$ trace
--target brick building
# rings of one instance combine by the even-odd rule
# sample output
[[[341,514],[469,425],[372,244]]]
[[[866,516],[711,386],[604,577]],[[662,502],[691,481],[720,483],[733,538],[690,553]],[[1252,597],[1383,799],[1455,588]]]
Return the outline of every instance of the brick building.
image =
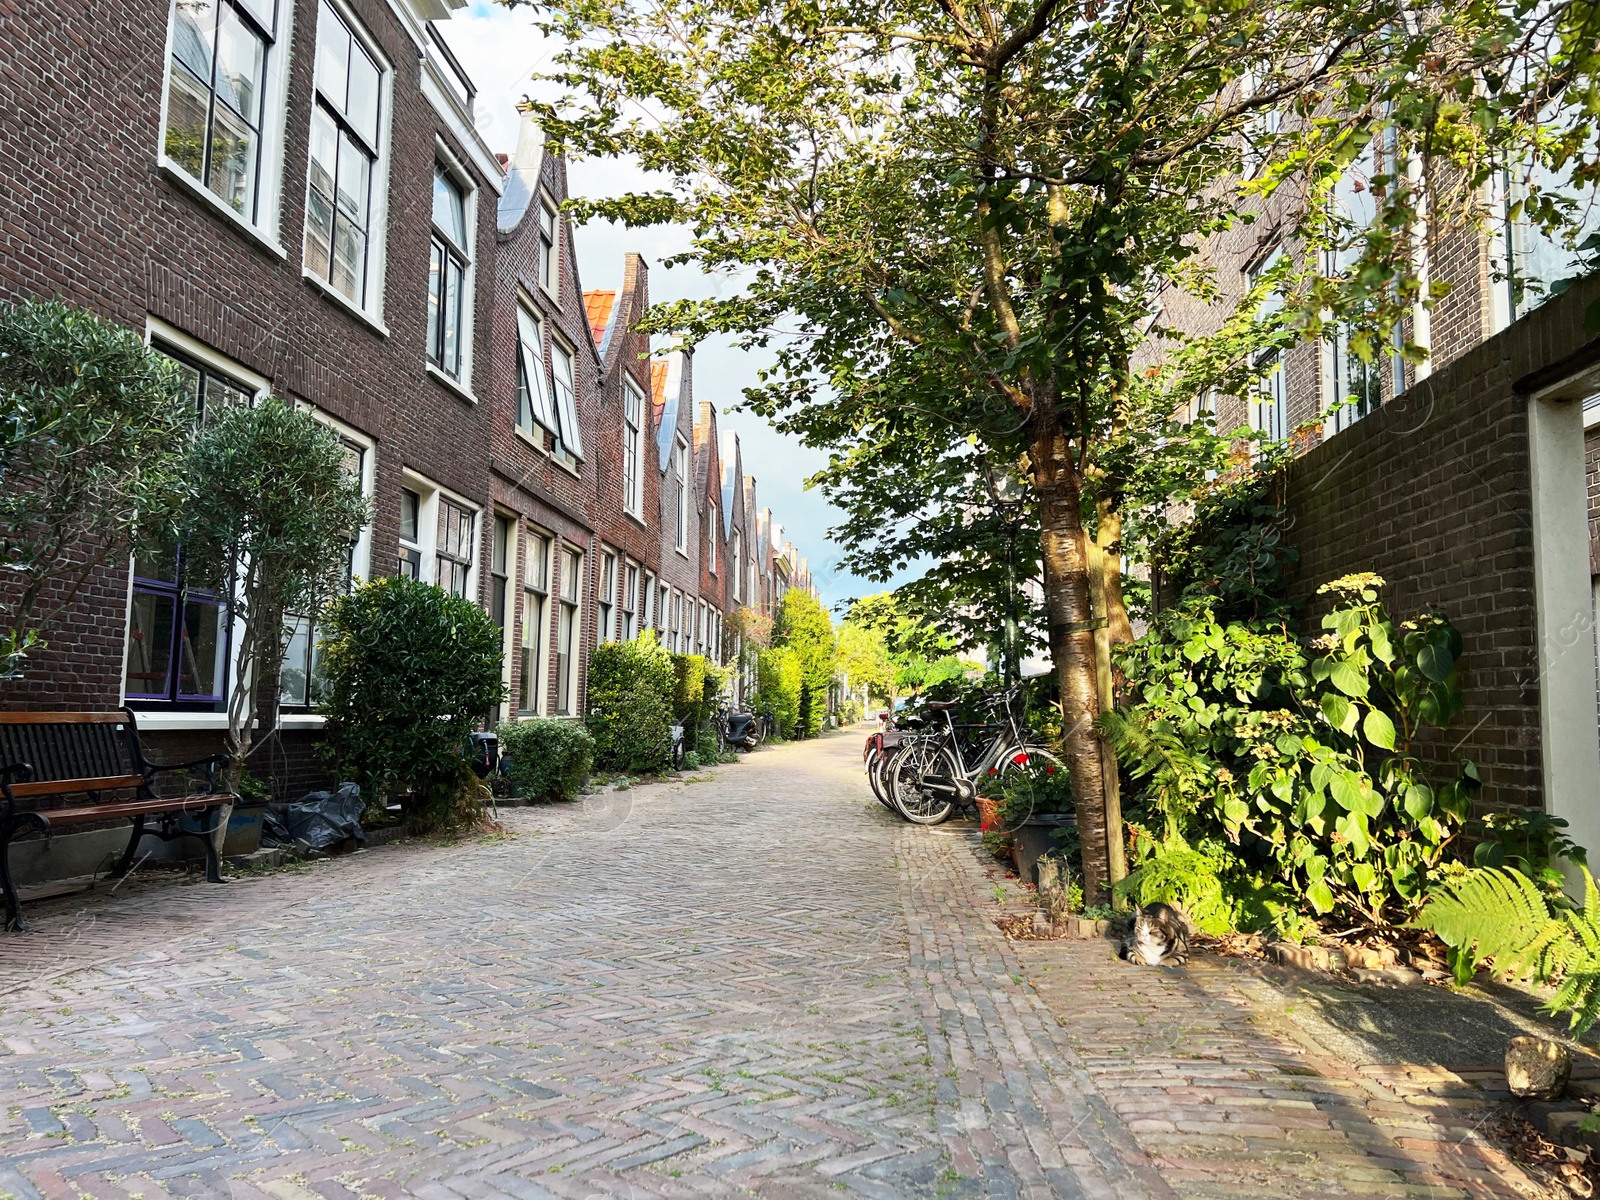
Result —
[[[1444,609],[1464,635],[1463,682],[1467,708],[1457,727],[1421,747],[1439,760],[1472,759],[1483,774],[1483,807],[1538,807],[1567,818],[1579,843],[1600,846],[1600,723],[1597,719],[1595,622],[1600,600],[1600,467],[1600,342],[1584,326],[1585,309],[1600,293],[1591,281],[1549,300],[1548,285],[1574,272],[1574,258],[1527,226],[1506,219],[1508,186],[1491,188],[1479,199],[1492,218],[1486,231],[1460,226],[1431,226],[1413,250],[1428,279],[1449,289],[1431,309],[1413,309],[1403,333],[1431,351],[1425,364],[1405,364],[1397,352],[1361,364],[1341,327],[1259,362],[1265,373],[1253,395],[1209,398],[1221,431],[1246,425],[1279,438],[1293,434],[1298,455],[1284,473],[1291,543],[1300,555],[1289,585],[1312,619],[1318,615],[1317,585],[1341,575],[1374,570],[1388,581],[1387,599],[1398,616],[1430,604]],[[1213,331],[1278,255],[1302,253],[1282,232],[1288,222],[1269,205],[1254,221],[1212,239],[1201,250],[1221,293],[1210,306],[1171,286],[1159,291],[1159,321],[1197,334]],[[1380,170],[1368,151],[1336,186],[1334,200],[1359,227],[1371,205],[1368,177]],[[1346,265],[1331,256],[1318,265],[1333,277]],[[1142,350],[1145,363],[1160,356],[1159,341]]]
[[[503,628],[510,700],[499,715],[581,716],[591,646],[654,627],[681,650],[721,655],[725,613],[776,598],[731,586],[729,565],[757,552],[746,487],[730,486],[711,399],[696,400],[689,348],[651,360],[649,339],[634,328],[649,302],[647,264],[629,254],[619,291],[584,293],[566,214],[566,169],[527,122],[511,155],[494,155],[473,124],[474,90],[437,28],[465,0],[202,0],[198,3],[122,0],[90,23],[58,0],[11,11],[0,33],[0,206],[10,252],[0,264],[0,299],[64,299],[135,329],[185,368],[197,409],[274,394],[304,404],[338,433],[375,510],[351,551],[351,580],[406,572],[481,603]],[[93,580],[0,701],[13,709],[134,709],[160,757],[215,748],[231,669],[229,618],[216,599],[186,585],[181,547],[146,554]],[[315,779],[317,630],[310,615],[296,621],[287,649],[279,730],[253,765],[287,794]]]

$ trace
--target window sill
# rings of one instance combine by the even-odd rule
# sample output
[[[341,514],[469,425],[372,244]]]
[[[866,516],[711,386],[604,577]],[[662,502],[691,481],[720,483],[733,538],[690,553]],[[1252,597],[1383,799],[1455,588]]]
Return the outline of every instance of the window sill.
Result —
[[[255,225],[209,190],[195,180],[163,154],[158,156],[158,169],[169,180],[233,224],[236,228],[269,252],[283,260],[287,260],[287,252],[272,235]]]
[[[549,452],[544,443],[543,430],[540,426],[538,436],[518,425],[513,424],[513,431],[515,436],[521,439],[540,455],[548,456]]]
[[[228,714],[185,711],[166,712],[145,710],[135,710],[135,717],[138,728],[142,731],[220,731],[228,729]]]
[[[648,530],[648,526],[640,513],[624,509],[624,515],[632,520],[642,528]]]
[[[550,456],[552,463],[577,479],[581,479],[581,460],[575,466],[559,454],[554,453]]]
[[[389,331],[382,321],[353,302],[312,271],[303,268],[301,276],[327,299],[333,302],[354,317],[385,338],[389,337]]]
[[[290,712],[279,714],[279,728],[287,730],[317,730],[325,727],[328,718],[320,714],[309,712]]]
[[[477,399],[470,389],[430,362],[425,363],[427,373],[435,380],[467,402],[474,405],[478,403]]]
[[[675,552],[687,561],[688,557],[686,548],[682,547],[676,547]]]

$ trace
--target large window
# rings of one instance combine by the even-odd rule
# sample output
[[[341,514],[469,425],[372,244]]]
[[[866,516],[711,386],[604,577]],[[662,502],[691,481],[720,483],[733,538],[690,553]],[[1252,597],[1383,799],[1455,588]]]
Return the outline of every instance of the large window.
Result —
[[[436,546],[437,584],[452,595],[465,598],[470,594],[471,573],[475,554],[475,512],[446,498],[440,497],[438,504],[438,536]]]
[[[743,588],[743,567],[741,559],[741,532],[736,528],[730,533],[728,559],[730,565],[732,588],[732,598],[736,601],[742,600]]]
[[[557,428],[548,397],[544,365],[542,321],[524,306],[518,305],[518,336],[519,340],[516,425],[531,436],[541,429],[555,433]]]
[[[519,703],[520,711],[525,714],[539,714],[544,711],[546,646],[549,621],[549,587],[551,539],[543,534],[531,531],[527,534],[524,555],[522,633]]]
[[[556,662],[557,678],[556,715],[572,715],[577,695],[578,643],[580,628],[580,610],[582,555],[573,548],[563,547],[561,553],[560,602],[557,623]]]
[[[513,605],[511,572],[515,561],[514,518],[496,513],[493,518],[490,563],[491,584],[490,605],[491,618],[500,632],[503,661],[503,679],[508,685],[510,681],[510,651],[511,613]],[[504,705],[497,705],[495,716],[503,715]]]
[[[166,125],[162,144],[166,159],[252,224],[264,222],[263,154],[265,105],[269,63],[276,53],[277,5],[275,0],[176,0],[173,11],[172,48],[168,74]]]
[[[680,436],[675,443],[674,461],[678,483],[677,500],[675,518],[675,548],[682,553],[686,553],[689,523],[690,486],[688,449],[684,440]]]
[[[618,562],[617,556],[608,551],[602,553],[597,606],[597,642],[603,643],[613,640],[615,633],[613,621]]]
[[[190,585],[182,545],[167,543],[140,548],[134,557],[132,593],[128,620],[124,689],[126,700],[212,708],[224,697],[227,668],[228,629],[222,596]],[[207,366],[171,354],[182,374],[198,420],[210,409],[223,405],[251,403],[255,390]]]
[[[552,371],[555,406],[558,425],[556,453],[574,464],[583,458],[583,446],[575,400],[575,371],[573,353],[560,342],[552,341]]]
[[[630,378],[625,380],[625,421],[623,439],[623,499],[625,511],[637,517],[642,515],[642,474],[640,469],[644,403],[643,394]]]
[[[1331,362],[1326,416],[1330,433],[1341,431],[1382,405],[1382,363],[1389,357],[1397,391],[1404,389],[1403,359],[1395,346],[1386,354],[1376,331],[1359,323],[1345,321],[1335,324],[1327,341]],[[1378,203],[1372,180],[1380,172],[1393,170],[1397,158],[1392,137],[1371,139],[1335,185],[1331,201],[1333,214],[1340,226],[1337,246],[1326,252],[1324,269],[1329,278],[1344,279],[1354,270],[1365,248],[1365,231],[1376,221]]]
[[[556,209],[547,202],[541,201],[539,215],[540,256],[539,270],[541,286],[555,298],[559,298],[559,241],[560,221]]]
[[[428,361],[454,380],[462,380],[468,352],[471,300],[468,291],[471,243],[466,189],[442,166],[436,163],[434,177],[428,301]]]
[[[414,579],[422,578],[421,515],[421,497],[418,492],[402,487],[397,574]]]
[[[637,566],[629,565],[626,569],[625,584],[621,601],[622,623],[621,639],[625,641],[632,641],[637,633],[636,613],[639,591],[639,570]]]
[[[707,550],[708,568],[711,574],[716,574],[718,569],[718,542],[719,536],[718,519],[718,509],[715,502],[708,502],[707,521]]]
[[[1269,441],[1281,441],[1286,437],[1288,401],[1285,351],[1275,346],[1266,350],[1258,352],[1252,362],[1256,375],[1255,393],[1249,403],[1249,425],[1254,430],[1261,431]],[[1254,289],[1281,261],[1281,250],[1275,249],[1251,273],[1249,284]],[[1280,291],[1275,290],[1264,299],[1258,314],[1258,320],[1265,321],[1275,318],[1283,309],[1283,298]]]
[[[286,620],[285,654],[280,677],[280,702],[287,706],[308,706],[321,699],[324,691],[321,648],[317,618],[311,614],[290,614]],[[351,436],[340,435],[344,475],[362,487],[364,494],[370,495],[373,477],[370,468],[371,448]],[[351,530],[345,566],[341,574],[341,589],[347,592],[365,571],[369,549],[368,530]]]
[[[379,168],[380,105],[383,89],[383,70],[339,14],[324,0],[319,4],[315,59],[315,100],[312,113],[304,253],[305,269],[361,309],[376,307],[369,300],[372,252],[374,180]]]

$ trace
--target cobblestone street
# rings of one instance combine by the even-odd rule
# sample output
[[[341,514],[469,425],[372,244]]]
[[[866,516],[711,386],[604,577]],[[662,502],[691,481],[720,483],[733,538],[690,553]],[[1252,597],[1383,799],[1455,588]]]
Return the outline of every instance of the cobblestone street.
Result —
[[[1251,1020],[1229,968],[1200,961],[1190,973],[1138,971],[1113,962],[1106,943],[1011,945],[993,927],[969,827],[907,828],[870,800],[859,772],[857,737],[774,748],[689,780],[505,815],[511,835],[450,847],[410,844],[214,887],[151,880],[33,906],[34,934],[0,940],[0,1197],[420,1197],[925,1196],[1540,1195],[1472,1130],[1475,1098],[1454,1105],[1449,1079],[1373,1080]]]

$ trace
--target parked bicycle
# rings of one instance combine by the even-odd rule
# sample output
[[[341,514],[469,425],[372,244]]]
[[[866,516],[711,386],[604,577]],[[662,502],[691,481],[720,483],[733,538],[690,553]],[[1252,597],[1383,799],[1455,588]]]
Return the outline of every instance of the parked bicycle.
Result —
[[[1013,685],[983,702],[996,719],[972,724],[958,724],[954,715],[958,701],[931,701],[926,705],[933,715],[929,731],[902,736],[899,748],[886,768],[885,783],[889,799],[905,820],[930,826],[948,820],[958,806],[975,803],[979,783],[992,773],[1001,778],[1013,772],[1043,766],[1065,771],[1061,758],[1042,744],[1042,738],[1027,727],[1020,714],[1021,685]],[[970,734],[966,745],[961,734]]]

